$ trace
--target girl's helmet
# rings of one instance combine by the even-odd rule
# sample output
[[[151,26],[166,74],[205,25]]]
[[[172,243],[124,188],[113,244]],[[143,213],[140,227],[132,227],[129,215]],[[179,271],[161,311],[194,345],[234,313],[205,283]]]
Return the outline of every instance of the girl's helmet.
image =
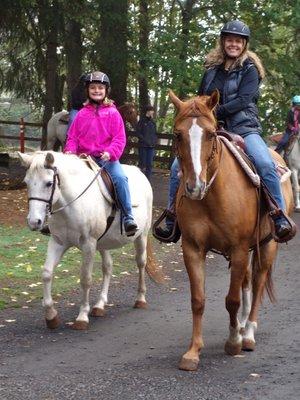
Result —
[[[292,99],[292,101],[293,105],[300,106],[300,95],[295,95]]]
[[[110,87],[110,81],[107,75],[104,73],[100,71],[96,71],[85,75],[85,83],[87,87],[90,83],[101,83],[106,85],[107,89]]]
[[[243,22],[238,20],[234,20],[226,23],[221,30],[220,35],[222,36],[228,34],[233,34],[241,36],[247,40],[248,41],[250,37],[250,30],[248,26],[244,23]]]

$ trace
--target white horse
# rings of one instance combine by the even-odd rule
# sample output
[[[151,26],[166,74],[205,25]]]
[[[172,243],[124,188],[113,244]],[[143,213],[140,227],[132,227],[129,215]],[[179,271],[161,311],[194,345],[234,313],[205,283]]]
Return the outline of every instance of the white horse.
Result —
[[[289,147],[286,151],[286,155],[285,158],[291,171],[292,175],[291,174],[292,185],[294,197],[295,207],[295,211],[300,212],[300,189],[299,185],[300,171],[300,136],[298,135],[291,144],[289,150]]]
[[[66,134],[68,126],[68,122],[63,122],[69,113],[63,110],[52,116],[48,122],[47,127],[47,140],[46,147],[47,149],[56,150],[64,145],[66,138]]]
[[[41,230],[49,210],[49,224],[51,235],[48,245],[47,255],[42,274],[43,282],[43,304],[45,311],[46,323],[49,328],[56,328],[59,324],[58,314],[54,306],[51,294],[51,287],[54,269],[67,249],[74,245],[82,251],[81,284],[83,294],[79,314],[73,326],[76,329],[87,329],[89,321],[89,293],[92,281],[92,270],[96,249],[100,252],[102,259],[103,283],[99,297],[91,312],[91,316],[103,316],[112,272],[112,260],[108,249],[123,247],[126,243],[134,242],[137,266],[139,270],[139,280],[137,297],[135,304],[135,308],[145,308],[147,303],[145,298],[146,290],[144,273],[146,268],[148,273],[155,279],[159,279],[163,274],[156,268],[151,252],[151,247],[148,237],[148,232],[151,226],[153,197],[151,185],[143,173],[136,166],[122,165],[128,178],[132,200],[134,217],[138,224],[139,229],[134,236],[128,237],[120,231],[120,214],[118,210],[115,219],[106,233],[107,221],[113,210],[113,202],[101,178],[94,180],[95,172],[88,167],[86,162],[76,156],[44,151],[39,151],[31,155],[18,153],[21,161],[28,169],[25,179],[28,189],[29,207],[28,224],[31,230]]]

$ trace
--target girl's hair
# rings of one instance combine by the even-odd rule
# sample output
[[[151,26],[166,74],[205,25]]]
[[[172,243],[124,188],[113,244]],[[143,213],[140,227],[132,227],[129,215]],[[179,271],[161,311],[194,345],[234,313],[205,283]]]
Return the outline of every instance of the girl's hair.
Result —
[[[265,71],[261,61],[259,57],[253,52],[249,50],[249,44],[244,38],[245,42],[245,47],[242,53],[239,58],[237,58],[233,65],[232,64],[231,69],[238,67],[242,67],[246,59],[250,59],[253,62],[257,69],[260,77],[262,80],[265,76]],[[206,68],[211,68],[224,63],[226,58],[226,54],[224,48],[224,41],[223,37],[219,37],[216,47],[209,52],[207,56],[204,64]]]

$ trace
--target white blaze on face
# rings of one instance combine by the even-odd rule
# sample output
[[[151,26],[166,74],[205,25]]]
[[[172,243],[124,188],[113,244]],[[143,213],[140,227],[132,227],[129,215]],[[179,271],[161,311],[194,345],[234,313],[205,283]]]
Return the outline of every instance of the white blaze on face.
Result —
[[[194,169],[194,171],[196,175],[196,187],[200,186],[199,185],[199,177],[202,170],[201,161],[200,159],[203,130],[197,123],[197,119],[193,117],[193,122],[191,128],[189,129],[190,141],[191,157]]]

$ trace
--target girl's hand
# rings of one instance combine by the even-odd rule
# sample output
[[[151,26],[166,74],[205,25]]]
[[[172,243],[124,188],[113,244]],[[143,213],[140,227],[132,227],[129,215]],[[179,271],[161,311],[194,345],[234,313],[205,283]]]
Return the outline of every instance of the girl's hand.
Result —
[[[110,159],[110,155],[109,153],[105,151],[106,152],[101,153],[100,157],[101,159],[101,160],[105,161],[109,161]]]

